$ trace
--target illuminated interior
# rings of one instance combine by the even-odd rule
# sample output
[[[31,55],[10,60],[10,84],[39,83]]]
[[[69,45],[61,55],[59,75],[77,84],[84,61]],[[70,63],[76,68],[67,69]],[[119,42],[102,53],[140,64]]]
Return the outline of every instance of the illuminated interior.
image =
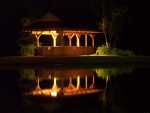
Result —
[[[42,35],[51,35],[53,39],[53,47],[59,46],[60,45],[56,45],[57,37],[61,35],[62,38],[64,38],[64,36],[68,36],[67,37],[69,40],[69,44],[67,45],[72,46],[71,43],[72,43],[72,39],[75,35],[76,39],[76,46],[79,47],[80,47],[80,41],[81,35],[84,35],[85,41],[85,47],[89,46],[88,45],[88,35],[92,40],[92,47],[96,46],[94,44],[94,42],[95,34],[100,33],[102,32],[92,31],[82,31],[78,30],[80,31],[68,30],[64,30],[62,34],[62,32],[60,33],[56,31],[52,30],[53,31],[32,31],[32,35],[35,37],[36,41],[36,47],[37,47],[41,46],[39,40]]]

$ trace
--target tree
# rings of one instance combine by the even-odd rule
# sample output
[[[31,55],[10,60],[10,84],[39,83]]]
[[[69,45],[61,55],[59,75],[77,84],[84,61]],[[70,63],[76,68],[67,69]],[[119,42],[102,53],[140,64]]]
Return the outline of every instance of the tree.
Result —
[[[98,6],[100,7],[96,9],[98,10],[102,10],[102,14],[101,18],[98,22],[99,29],[103,31],[104,33],[106,44],[107,48],[111,48],[115,45],[112,44],[117,42],[118,41],[116,40],[120,38],[119,34],[123,31],[121,31],[123,26],[123,18],[126,13],[128,10],[127,6],[123,5],[119,5],[119,6],[116,5],[116,1],[110,0],[102,0],[101,2],[101,6]],[[96,13],[100,13],[100,11],[96,11]],[[97,1],[99,0],[95,0]]]
[[[124,26],[122,25],[128,20],[124,20],[124,18],[128,11],[128,7],[124,6],[120,6],[122,7],[117,7],[113,8],[112,13],[112,19],[111,34],[111,43],[112,47],[116,47],[117,45],[117,41],[121,38],[121,34],[122,34],[124,30],[123,29]]]
[[[106,42],[106,46],[109,48],[111,48],[111,42],[110,44],[111,40],[110,42],[111,38],[111,32],[110,34],[111,30],[111,25],[112,17],[111,12],[112,14],[111,9],[112,11],[112,5],[111,0],[102,0],[102,16],[103,14],[102,21],[102,25],[104,26],[102,26],[105,37]]]

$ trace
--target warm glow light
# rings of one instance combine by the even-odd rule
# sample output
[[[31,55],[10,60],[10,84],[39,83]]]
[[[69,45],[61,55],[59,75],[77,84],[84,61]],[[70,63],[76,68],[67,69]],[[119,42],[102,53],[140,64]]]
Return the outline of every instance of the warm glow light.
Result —
[[[57,95],[57,91],[53,90],[55,91],[51,91],[51,95],[52,97],[56,97]]]
[[[33,93],[33,95],[41,95],[41,93],[42,95],[41,90],[35,90],[31,93]]]
[[[49,35],[57,35],[59,34],[55,31],[32,31],[32,34],[36,34]]]
[[[52,95],[51,94],[51,90],[49,89],[44,89],[43,91],[42,89],[42,94],[48,96]]]
[[[44,31],[43,30],[42,35],[48,35],[52,33],[49,31]]]
[[[80,45],[80,41],[78,35],[76,35],[77,39],[77,47],[81,46]]]
[[[32,31],[32,34],[39,34],[37,35],[41,34],[41,31]]]
[[[55,34],[56,32],[57,31],[52,31],[50,32]]]
[[[41,94],[40,81],[38,76],[37,79],[37,84],[36,88],[33,92],[33,95],[41,95]]]
[[[80,80],[83,80],[79,77],[81,76],[79,74],[76,78],[76,88],[73,84],[72,81],[72,77],[69,77],[69,85],[67,87],[59,88],[57,85],[57,79],[55,76],[53,79],[53,84],[52,88],[46,88],[44,89],[40,88],[40,80],[38,75],[37,80],[37,85],[35,89],[31,92],[28,94],[32,94],[34,96],[49,96],[55,98],[56,98],[63,95],[64,96],[78,95],[82,95],[87,94],[96,93],[101,91],[103,90],[97,89],[94,87],[95,83],[95,78],[93,74],[92,79],[92,84],[91,84],[89,88],[88,86],[88,78],[86,74],[85,79],[85,87],[80,87]],[[50,74],[49,79],[51,78],[52,80],[51,76]]]
[[[56,84],[57,79],[58,78],[54,77],[54,81],[51,91],[51,95],[52,97],[56,97],[58,92],[60,91],[60,88],[57,87],[57,82]]]

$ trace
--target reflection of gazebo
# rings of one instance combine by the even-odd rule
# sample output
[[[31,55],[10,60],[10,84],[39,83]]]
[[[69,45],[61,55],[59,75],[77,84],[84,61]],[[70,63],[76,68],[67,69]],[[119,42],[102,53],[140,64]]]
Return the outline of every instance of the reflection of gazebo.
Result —
[[[84,83],[85,81],[85,86],[81,86],[83,87],[81,88],[80,80],[80,76],[76,76],[74,79],[76,80],[76,84],[73,84],[72,79],[74,78],[70,76],[69,79],[69,83],[65,87],[62,83],[61,85],[63,86],[58,86],[57,81],[57,80],[60,81],[68,81],[68,78],[64,78],[54,77],[52,79],[46,78],[48,79],[53,83],[51,87],[52,88],[46,88],[44,89],[40,87],[40,81],[44,80],[38,76],[38,80],[36,88],[32,91],[28,93],[27,94],[35,96],[46,96],[57,97],[58,95],[61,96],[69,96],[82,95],[96,93],[100,92],[101,90],[94,88],[96,87],[91,87],[91,85],[96,85],[95,84],[95,80],[92,80],[92,84],[90,85],[88,82],[88,79],[90,76],[85,75],[87,76],[83,76],[81,77],[85,79]],[[92,75],[93,79],[95,79],[94,76],[95,75]]]
[[[92,94],[99,93],[101,90],[97,88],[95,78],[95,73],[93,70],[87,69],[39,69],[41,70],[36,69],[36,77],[37,75],[36,83],[36,87],[33,87],[32,86],[31,91],[27,92],[27,95],[34,96],[41,96],[58,97],[62,97],[75,96]],[[46,84],[44,86],[44,88],[42,84]]]
[[[31,22],[30,24],[24,27],[24,32],[30,32],[33,36],[35,40],[36,51],[36,55],[48,56],[55,55],[63,55],[61,56],[70,55],[82,55],[95,53],[95,47],[94,49],[95,43],[95,35],[98,33],[102,33],[95,29],[89,28],[89,25],[84,23],[80,24],[76,24],[72,25],[67,23],[62,22],[61,20],[54,16],[50,14],[49,14],[44,17]]]

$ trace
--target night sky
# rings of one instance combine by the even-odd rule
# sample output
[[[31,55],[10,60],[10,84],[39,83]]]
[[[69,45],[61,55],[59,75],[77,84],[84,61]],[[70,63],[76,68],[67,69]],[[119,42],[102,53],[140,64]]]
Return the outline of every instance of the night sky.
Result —
[[[50,12],[59,17],[64,19],[65,20],[80,19],[78,20],[93,19],[98,19],[102,16],[101,7],[100,9],[101,4],[101,0],[3,0],[1,1],[0,2],[0,34],[1,32],[0,39],[0,56],[5,56],[18,55],[18,48],[16,42],[20,35],[19,33],[21,29],[21,18],[26,17],[38,17],[42,16],[48,12]],[[141,2],[140,5],[136,2],[135,4],[128,2],[131,0],[113,0],[114,7],[124,6],[128,7],[128,11],[125,15],[124,18],[123,31],[121,35],[122,36],[119,40],[118,43],[118,47],[125,49],[130,49],[136,52],[137,54],[150,55],[149,48],[149,43],[148,38],[149,40],[148,29],[145,27],[149,27],[147,23],[147,18],[148,14],[146,9],[141,7],[143,7]]]

